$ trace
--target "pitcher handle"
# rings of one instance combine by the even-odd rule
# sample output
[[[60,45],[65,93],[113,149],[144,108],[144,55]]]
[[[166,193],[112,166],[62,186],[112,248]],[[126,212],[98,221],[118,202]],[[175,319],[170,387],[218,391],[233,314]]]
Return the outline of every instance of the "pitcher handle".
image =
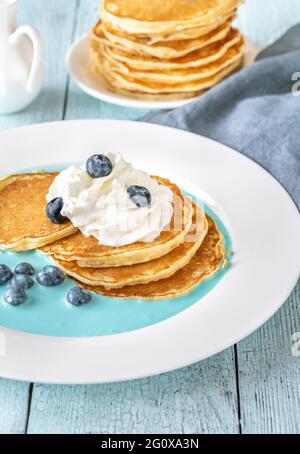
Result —
[[[42,71],[42,43],[40,35],[38,31],[32,26],[25,25],[20,27],[10,36],[9,40],[11,44],[15,43],[19,40],[21,36],[26,35],[30,38],[33,46],[33,55],[32,64],[29,76],[27,81],[26,88],[27,92],[31,94],[35,92],[37,88],[37,84],[40,84],[41,75],[40,71]]]

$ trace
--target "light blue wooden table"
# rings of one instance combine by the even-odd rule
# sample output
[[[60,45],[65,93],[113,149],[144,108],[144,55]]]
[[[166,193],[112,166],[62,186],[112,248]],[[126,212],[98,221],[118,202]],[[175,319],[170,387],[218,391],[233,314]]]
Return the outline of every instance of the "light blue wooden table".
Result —
[[[292,355],[292,334],[300,330],[300,288],[299,284],[284,306],[266,325],[237,345],[212,358],[184,369],[152,378],[118,384],[89,386],[56,386],[24,383],[0,379],[0,433],[167,433],[300,433],[300,358]],[[44,90],[36,102],[27,110],[16,115],[0,117],[0,130],[46,121],[85,118],[105,118],[134,119],[142,115],[145,111],[121,108],[94,100],[83,93],[68,79],[65,68],[65,54],[72,41],[88,30],[96,20],[99,0],[21,0],[19,22],[36,25],[42,33],[45,45],[46,79]],[[240,11],[238,25],[260,48],[270,44],[291,26],[300,21],[300,0],[248,0]]]

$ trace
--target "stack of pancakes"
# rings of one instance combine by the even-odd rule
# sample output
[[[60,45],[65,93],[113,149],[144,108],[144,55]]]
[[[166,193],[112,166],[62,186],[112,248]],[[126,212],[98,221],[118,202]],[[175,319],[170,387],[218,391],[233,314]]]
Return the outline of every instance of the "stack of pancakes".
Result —
[[[104,0],[101,9],[101,19],[92,30],[91,39],[91,56],[90,63],[92,71],[98,76],[103,75],[109,84],[115,91],[130,94],[136,97],[164,98],[180,98],[193,97],[214,85],[242,66],[244,39],[240,32],[231,26],[238,7],[243,0],[144,0]]]
[[[200,207],[183,196],[178,187],[168,180],[156,177],[159,183],[168,186],[174,194],[173,202],[174,214],[169,228],[165,230],[151,243],[138,242],[120,247],[103,246],[93,237],[86,237],[69,222],[62,225],[53,224],[46,217],[45,210],[47,193],[57,173],[43,173],[18,175],[6,178],[0,181],[0,215],[2,220],[0,226],[0,248],[18,252],[37,248],[41,253],[49,255],[55,264],[82,286],[97,293],[112,297],[157,300],[176,297],[187,293],[205,279],[215,274],[225,261],[224,241],[221,234],[212,219],[208,218]]]

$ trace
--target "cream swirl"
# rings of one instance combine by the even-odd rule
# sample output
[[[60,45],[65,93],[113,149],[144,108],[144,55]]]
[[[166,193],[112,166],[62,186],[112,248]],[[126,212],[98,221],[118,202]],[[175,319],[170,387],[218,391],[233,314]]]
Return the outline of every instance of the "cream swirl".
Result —
[[[91,178],[86,171],[85,166],[80,167],[72,166],[61,172],[55,179],[49,190],[46,198],[48,202],[57,197],[62,197],[64,203],[62,215],[67,217],[86,237],[92,236],[96,238],[100,244],[113,247],[127,245],[137,241],[150,242],[155,240],[170,222],[173,214],[173,192],[167,187],[160,184],[143,171],[135,169],[132,165],[124,160],[121,154],[108,153],[106,156],[110,159],[113,165],[112,172],[107,177]],[[143,186],[151,192],[151,206],[138,208],[130,199],[126,189],[133,185]]]

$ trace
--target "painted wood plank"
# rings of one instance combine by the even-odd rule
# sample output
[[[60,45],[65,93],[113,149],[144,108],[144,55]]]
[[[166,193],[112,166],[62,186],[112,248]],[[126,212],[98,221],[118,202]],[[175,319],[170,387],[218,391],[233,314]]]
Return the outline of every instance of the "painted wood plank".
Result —
[[[259,332],[248,338],[247,342],[253,342],[260,354],[257,363],[253,363],[247,370],[245,359],[239,352],[240,376],[240,391],[242,398],[242,430],[254,434],[256,430],[264,433],[282,431],[292,432],[297,430],[297,423],[291,421],[293,417],[287,418],[284,411],[276,412],[276,407],[272,406],[273,392],[277,395],[277,406],[289,409],[290,414],[297,413],[298,408],[293,399],[293,394],[290,394],[290,389],[296,389],[298,376],[294,370],[290,377],[291,383],[282,389],[281,378],[285,373],[285,366],[282,361],[279,376],[275,376],[265,385],[262,377],[257,377],[257,371],[261,371],[262,376],[268,369],[268,362],[264,364],[261,353],[264,347]],[[283,3],[278,0],[273,1],[248,0],[242,8],[237,22],[244,33],[248,36],[260,47],[264,47],[272,42],[300,19],[300,5],[298,1],[292,0]],[[99,118],[108,117],[131,118],[123,108],[118,108],[101,103],[98,116],[94,109],[98,106],[91,100],[88,113],[83,112],[81,103],[81,116],[92,117],[96,114]],[[274,338],[279,342],[280,338],[276,334],[276,327],[273,320],[262,329],[266,334],[271,347]],[[74,91],[70,95],[71,101],[67,106],[68,118],[78,118],[78,112],[72,103],[74,99]],[[257,387],[263,391],[258,401],[250,392]],[[279,325],[284,326],[282,311],[277,317]],[[295,309],[292,304],[289,321],[295,319],[294,313]],[[78,36],[86,30],[78,25]],[[265,408],[265,404],[269,410],[260,415],[260,409]],[[249,380],[244,380],[245,372]],[[256,406],[251,406],[252,402],[257,402]],[[258,384],[250,387],[249,383]],[[284,324],[287,328],[287,318]],[[212,426],[210,431],[215,432]],[[294,396],[298,397],[296,391]],[[267,399],[268,394],[271,398]],[[276,356],[276,352],[272,354]]]
[[[0,379],[0,434],[24,434],[26,426],[29,392],[29,384],[8,380]]]
[[[74,433],[114,434],[139,433],[154,434],[161,433],[166,434],[179,433],[183,434],[192,433],[238,433],[238,426],[234,361],[233,351],[229,349],[213,358],[185,369],[155,377],[123,383],[91,386],[65,386],[35,385],[33,393],[28,433]]]
[[[126,119],[126,120],[139,118],[149,112],[149,109],[135,109],[127,107],[121,107],[95,99],[84,93],[71,81],[70,83],[66,113],[66,119],[96,118],[117,119]],[[79,10],[75,37],[76,39],[90,31],[92,27],[97,21],[99,17],[99,10],[100,0],[81,0]]]
[[[292,356],[291,349],[291,335],[295,332],[300,331],[300,317],[299,313],[300,293],[300,284],[282,309],[262,328],[242,342],[238,344],[238,358],[241,407],[241,428],[243,433],[300,433],[300,359]],[[280,37],[286,30],[300,21],[300,2],[296,0],[290,0],[283,2],[279,0],[247,0],[245,4],[241,7],[237,24],[260,48],[267,46]]]
[[[238,345],[238,356],[242,427],[243,433],[257,434],[300,434],[300,358],[292,355],[292,334],[300,331],[300,314],[299,310],[300,296],[300,282],[285,305],[266,325]]]
[[[32,411],[28,429],[34,433],[57,432],[73,433],[92,432],[120,433],[122,431],[142,432],[155,433],[162,426],[166,433],[179,432],[224,432],[228,433],[237,431],[236,414],[236,403],[233,372],[234,368],[232,351],[230,350],[214,358],[186,369],[158,377],[123,384],[85,387],[64,387],[36,385],[33,392]],[[266,431],[294,431],[298,428],[291,420],[283,424],[280,412],[287,421],[286,412],[299,418],[297,402],[299,395],[295,392],[298,376],[293,372],[293,379],[283,373],[285,365],[283,360],[271,387],[268,374],[263,371],[266,359],[272,361],[272,365],[278,366],[276,352],[268,352],[267,358],[262,357],[261,348],[262,342],[266,343],[271,351],[274,337],[276,347],[280,346],[280,337],[276,336],[277,325],[285,327],[284,332],[289,332],[291,325],[298,330],[299,324],[294,306],[299,302],[299,290],[291,307],[285,315],[283,325],[280,312],[276,317],[280,317],[280,321],[273,327],[273,320],[260,331],[246,340],[247,343],[254,337],[258,339],[239,353],[242,409],[242,424],[245,432]],[[63,57],[59,62],[57,56],[66,43],[60,32],[59,37],[60,41],[52,58],[54,69],[51,71],[53,78],[49,83],[53,88],[47,102],[36,101],[28,111],[13,117],[0,117],[0,129],[49,119],[57,119],[53,113],[58,106],[63,111],[60,81],[64,78],[56,78],[57,67],[63,69]],[[280,13],[269,12],[273,16],[272,36],[260,38],[266,23],[267,15],[259,25],[253,18],[259,17],[261,1],[255,0],[248,0],[247,4],[251,4],[251,17],[245,13],[243,27],[258,44],[264,45],[275,38],[275,30],[283,31],[287,24],[287,14],[281,14],[281,6],[290,10],[289,24],[299,16],[299,8],[293,0],[281,2],[277,9]],[[102,117],[134,118],[141,113],[126,112],[122,109],[98,104],[91,107],[84,94],[74,93],[71,83],[67,111],[67,118],[104,118]],[[0,409],[6,409],[7,414],[16,412],[11,398],[3,403],[11,393],[17,395],[19,383],[8,381],[0,381]],[[18,433],[20,425],[16,414],[9,424],[0,420],[0,429]],[[244,363],[253,349],[253,343],[260,353],[259,360],[247,369]],[[56,13],[72,2],[47,2],[47,14],[55,3],[57,7]],[[38,21],[44,20],[39,9],[32,17],[32,22],[39,26]],[[275,386],[277,395],[275,408],[281,409],[276,416],[271,393]],[[86,29],[87,22],[79,20],[78,24],[77,35]],[[85,0],[81,7],[79,18],[87,5],[97,4],[92,0]],[[23,5],[31,3],[38,8],[44,0],[37,2],[23,0]],[[257,390],[253,385],[249,392],[245,388],[257,378]],[[289,384],[282,393],[281,382],[284,378]],[[67,17],[59,31],[69,26]],[[253,405],[255,398],[255,390],[258,396],[257,404]],[[265,385],[262,393],[258,392],[262,387],[261,380]],[[153,421],[149,421],[148,412],[152,415]],[[45,33],[48,37],[49,29],[44,27]],[[164,423],[159,426],[159,417]],[[264,405],[266,397],[270,392],[269,397]],[[87,20],[90,13],[88,5]],[[13,384],[12,391],[7,388]],[[150,423],[146,425],[143,418]],[[16,409],[24,408],[23,404]],[[261,422],[265,417],[267,422]],[[3,382],[6,386],[1,388]]]
[[[66,83],[67,78],[64,63],[65,54],[71,42],[76,0],[68,0],[67,2],[42,0],[21,0],[18,18],[19,24],[31,24],[36,26],[42,33],[45,51],[46,77],[43,91],[37,100],[26,110],[14,115],[0,116],[0,130],[16,127],[28,124],[61,119],[63,114]],[[25,429],[27,416],[29,391],[29,384],[7,380],[0,380],[0,433],[23,433]],[[21,153],[27,150],[20,150]]]
[[[76,0],[61,1],[57,0],[38,0],[22,0],[20,3],[18,18],[18,24],[28,24],[36,26],[39,30],[42,36],[44,49],[45,73],[45,81],[43,89],[38,98],[25,110],[16,114],[4,116],[0,116],[0,130],[47,121],[61,120],[63,114],[65,97],[67,75],[65,68],[65,55],[71,43],[76,3]]]
[[[233,349],[202,364],[171,374],[130,383],[81,387],[61,387],[35,385],[33,395],[29,426],[29,432],[42,434],[46,427],[50,433],[80,433],[84,432],[103,433],[141,433],[145,432],[152,433],[162,432],[166,433],[185,432],[225,432],[234,433],[238,431],[238,423],[236,397],[236,388]],[[66,108],[66,119],[83,118],[136,118],[145,113],[145,110],[136,110],[113,106],[93,99],[82,93],[71,81]],[[76,32],[76,36],[80,36],[89,29],[97,19],[98,1],[89,0],[80,3]]]

